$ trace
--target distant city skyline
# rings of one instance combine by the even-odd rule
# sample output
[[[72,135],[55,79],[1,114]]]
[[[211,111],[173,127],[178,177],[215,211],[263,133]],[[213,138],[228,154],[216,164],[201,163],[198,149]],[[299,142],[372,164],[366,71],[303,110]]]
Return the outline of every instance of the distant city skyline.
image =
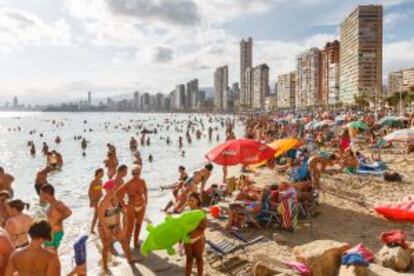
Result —
[[[413,67],[414,63],[414,0],[386,0],[356,1],[330,0],[298,0],[293,2],[285,0],[179,0],[175,1],[135,0],[39,0],[35,1],[15,0],[2,0],[0,4],[0,58],[2,65],[0,76],[0,104],[12,101],[13,96],[18,96],[20,104],[54,103],[82,98],[89,90],[97,97],[103,98],[135,91],[167,94],[179,84],[197,78],[201,87],[214,87],[214,71],[218,66],[228,65],[228,83],[240,82],[240,39],[253,37],[253,66],[265,63],[269,66],[269,79],[271,88],[277,80],[278,75],[286,74],[295,69],[296,55],[313,47],[323,48],[328,41],[333,41],[339,37],[339,25],[358,4],[384,4],[383,85],[387,84],[388,73]]]

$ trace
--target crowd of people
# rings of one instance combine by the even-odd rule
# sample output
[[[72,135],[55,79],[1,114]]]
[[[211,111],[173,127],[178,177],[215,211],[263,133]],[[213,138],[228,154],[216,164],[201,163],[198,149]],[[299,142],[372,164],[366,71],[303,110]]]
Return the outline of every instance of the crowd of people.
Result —
[[[330,124],[317,128],[307,128],[308,123],[314,120],[334,120],[333,114],[309,114],[300,118],[293,116],[280,116],[260,115],[239,117],[245,128],[245,137],[257,140],[267,144],[282,138],[295,137],[299,142],[274,159],[268,160],[266,164],[272,170],[291,173],[289,180],[270,186],[258,188],[249,173],[253,170],[247,166],[243,166],[241,174],[233,184],[228,176],[228,167],[223,165],[223,182],[207,186],[214,167],[210,162],[198,170],[189,174],[184,166],[179,165],[177,181],[160,189],[171,189],[171,201],[161,210],[167,214],[181,214],[187,209],[193,210],[216,204],[221,197],[230,196],[234,201],[227,210],[227,230],[231,231],[236,227],[240,228],[245,221],[246,210],[258,219],[253,221],[254,225],[261,228],[260,219],[264,210],[279,210],[279,206],[284,206],[285,214],[294,202],[300,201],[305,202],[313,200],[315,195],[324,190],[321,175],[331,168],[348,173],[355,173],[362,163],[381,161],[379,153],[368,157],[354,148],[354,138],[362,132],[359,128],[341,128],[334,130]],[[71,217],[72,211],[55,193],[55,188],[48,180],[48,175],[63,168],[64,164],[62,155],[56,150],[50,150],[47,144],[43,143],[42,151],[46,160],[46,165],[37,172],[34,187],[41,203],[47,207],[45,220],[34,219],[25,211],[31,207],[20,199],[15,199],[13,187],[14,177],[0,167],[0,275],[14,275],[15,271],[22,275],[60,275],[61,271],[58,251],[64,236],[64,221]],[[150,135],[157,133],[157,129],[152,130],[144,129],[140,138],[131,137],[129,145],[133,158],[131,167],[124,164],[119,164],[116,147],[108,142],[106,157],[103,163],[104,167],[96,169],[88,190],[89,204],[93,214],[90,229],[92,235],[98,233],[102,246],[102,267],[105,272],[110,272],[108,261],[109,253],[115,253],[114,243],[119,241],[129,264],[140,261],[131,251],[131,242],[134,249],[140,249],[139,239],[144,221],[151,222],[145,215],[148,208],[149,194],[146,182],[142,177],[143,162],[138,146],[149,146],[151,142]],[[191,243],[183,245],[186,257],[185,275],[191,275],[194,261],[197,266],[197,275],[203,275],[203,257],[207,220],[203,220],[191,234]],[[348,115],[347,121],[360,120],[368,126],[363,131],[373,148],[388,133],[374,124],[378,121],[372,115],[358,116],[353,113]],[[221,125],[225,130],[225,141],[230,141],[236,138],[233,121],[220,121]],[[182,149],[185,140],[188,144],[192,143],[192,123],[189,121],[184,137],[180,136],[178,140],[178,147]],[[294,230],[294,222],[290,216],[281,214],[283,227],[288,230]],[[210,126],[207,130],[208,139],[212,141],[215,130],[217,140],[221,140],[218,131]],[[85,265],[74,269],[72,275],[87,275],[87,270]],[[75,136],[75,140],[80,140],[83,154],[89,142],[84,138]],[[202,129],[195,131],[196,140],[202,138],[204,126],[200,120]],[[29,140],[30,154],[36,154],[35,144]],[[62,139],[58,135],[55,140],[56,144],[62,143]],[[165,141],[168,146],[172,143],[170,138],[166,136]],[[147,161],[152,162],[154,157],[151,153]],[[321,149],[330,149],[326,153]]]

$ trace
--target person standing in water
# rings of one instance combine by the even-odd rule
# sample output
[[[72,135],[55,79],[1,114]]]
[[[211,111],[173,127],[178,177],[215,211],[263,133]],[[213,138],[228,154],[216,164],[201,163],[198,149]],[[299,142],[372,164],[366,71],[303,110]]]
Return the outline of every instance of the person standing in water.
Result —
[[[5,274],[5,276],[14,276],[16,271],[20,275],[33,275],[56,276],[61,276],[61,267],[58,255],[46,249],[44,249],[42,245],[46,242],[51,239],[51,233],[52,229],[50,225],[47,221],[40,221],[32,224],[29,230],[29,235],[31,240],[29,246],[19,250],[14,251],[11,255]]]
[[[58,248],[59,247],[64,235],[63,221],[68,218],[72,215],[72,211],[62,201],[58,201],[55,197],[55,190],[53,186],[48,184],[41,188],[41,194],[40,192],[41,199],[49,204],[49,207],[47,211],[47,217],[48,221],[52,228],[52,240],[45,242],[45,247],[50,248],[57,252]]]
[[[1,226],[0,228],[0,275],[4,275],[6,268],[7,267],[10,255],[12,254],[14,250],[14,246],[10,237],[7,232]]]
[[[109,179],[113,179],[111,178],[116,174],[116,170],[118,165],[118,161],[114,152],[115,151],[108,151],[107,158],[104,162],[105,166],[107,169],[107,174]]]
[[[128,224],[127,213],[126,209],[121,207],[115,192],[116,183],[112,180],[108,180],[103,186],[106,192],[98,207],[98,217],[99,225],[98,223],[99,234],[102,244],[102,262],[104,271],[109,273],[108,262],[108,256],[112,246],[112,242],[116,241],[120,242],[126,257],[129,263],[136,261],[132,259],[128,240],[125,234]],[[122,216],[122,225],[121,222],[121,214]]]
[[[5,173],[4,169],[1,166],[0,169],[0,190],[7,190],[11,193],[10,194],[12,198],[14,193],[12,187],[12,183],[14,182],[14,178],[11,174]]]
[[[135,227],[134,236],[134,247],[139,249],[139,245],[138,241],[141,228],[145,213],[148,200],[148,192],[145,181],[141,177],[141,166],[135,165],[132,169],[132,179],[120,188],[119,188],[117,192],[117,196],[120,200],[121,206],[125,206],[127,210],[128,225],[126,233],[126,237],[129,245],[132,237],[132,233]],[[128,198],[128,204],[124,200],[126,194]]]
[[[98,216],[98,206],[99,202],[102,197],[102,179],[104,175],[104,171],[101,167],[95,171],[95,176],[94,180],[90,183],[88,194],[90,203],[90,207],[94,209],[94,213],[91,225],[91,234],[95,234],[94,230],[97,222]]]
[[[123,185],[124,185],[124,177],[126,177],[128,173],[128,167],[125,165],[120,165],[117,170],[117,172],[113,179],[116,185],[115,190],[115,191]]]
[[[40,195],[40,191],[43,186],[47,184],[48,184],[48,179],[47,181],[48,173],[49,173],[53,171],[53,168],[49,166],[46,166],[46,167],[39,171],[36,176],[35,183],[35,189],[37,194]]]
[[[18,199],[12,200],[7,201],[7,211],[9,216],[5,224],[5,229],[9,234],[14,244],[15,248],[19,248],[27,246],[29,244],[28,237],[28,231],[33,221],[33,219],[28,215],[23,213],[24,208],[29,209],[29,204],[25,203]]]

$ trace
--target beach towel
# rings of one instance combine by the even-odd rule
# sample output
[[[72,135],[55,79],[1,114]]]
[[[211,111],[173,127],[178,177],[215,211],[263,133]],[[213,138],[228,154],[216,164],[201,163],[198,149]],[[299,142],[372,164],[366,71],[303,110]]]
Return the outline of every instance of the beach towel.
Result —
[[[341,260],[341,264],[349,266],[350,265],[355,265],[368,266],[368,263],[360,253],[356,252],[352,252],[342,256]]]
[[[387,245],[388,246],[392,247],[396,246],[400,246],[404,248],[408,248],[408,245],[406,241],[406,235],[404,231],[397,229],[399,230],[394,230],[387,232],[385,232],[381,233],[380,237],[381,241]]]
[[[367,248],[361,243],[346,251],[345,254],[353,253],[354,252],[358,253],[363,257],[366,262],[371,262],[374,258],[374,254]]]
[[[293,230],[296,228],[297,224],[297,215],[295,212],[295,205],[294,207],[295,201],[291,198],[286,198],[282,200],[277,209],[282,218],[282,227],[285,229],[289,230]]]
[[[286,265],[290,268],[297,272],[302,276],[311,276],[312,274],[309,268],[304,264],[299,262],[291,261],[290,262],[286,262]]]
[[[86,263],[86,242],[88,238],[88,236],[87,235],[83,235],[74,245],[75,257],[75,262],[77,266],[81,265],[85,263]]]

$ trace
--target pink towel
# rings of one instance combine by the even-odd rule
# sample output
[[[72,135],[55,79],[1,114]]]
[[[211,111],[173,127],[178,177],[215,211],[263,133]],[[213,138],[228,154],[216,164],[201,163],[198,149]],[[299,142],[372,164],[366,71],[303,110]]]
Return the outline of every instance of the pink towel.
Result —
[[[291,261],[286,263],[287,266],[292,269],[296,272],[300,273],[301,276],[312,276],[312,274],[309,268],[304,264],[299,262]]]

